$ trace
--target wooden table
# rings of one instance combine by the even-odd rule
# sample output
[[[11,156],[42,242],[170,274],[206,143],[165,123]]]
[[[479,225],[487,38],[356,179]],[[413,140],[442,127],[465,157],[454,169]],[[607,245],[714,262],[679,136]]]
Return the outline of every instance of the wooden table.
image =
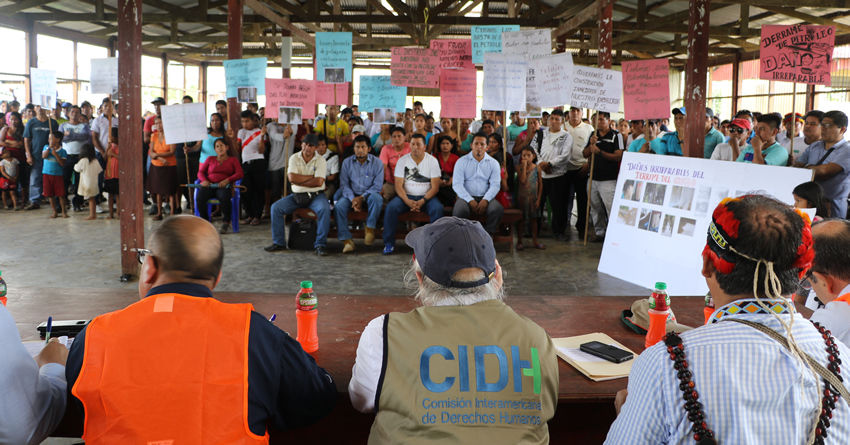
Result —
[[[356,412],[349,403],[347,391],[360,333],[372,318],[394,311],[409,311],[417,306],[411,297],[395,296],[356,296],[320,295],[318,326],[320,349],[313,354],[319,365],[327,370],[334,378],[340,393],[340,398],[332,414],[317,425],[296,431],[272,433],[272,443],[291,443],[295,441],[343,444],[365,443],[374,416]],[[627,328],[620,320],[621,311],[630,307],[635,297],[588,297],[509,297],[506,302],[518,313],[526,316],[540,325],[553,337],[567,337],[596,332],[604,332],[637,353],[643,350],[644,338]],[[549,422],[552,443],[601,444],[615,415],[613,403],[616,393],[627,386],[627,379],[593,382],[559,359],[559,403],[555,418]],[[18,292],[9,303],[9,308],[20,326],[31,326],[32,336],[25,334],[24,339],[36,339],[35,326],[46,318],[43,307],[45,301],[50,301],[54,319],[91,318],[96,315],[124,307],[138,298],[135,291],[67,289],[37,289]],[[218,293],[215,297],[227,303],[252,303],[256,310],[267,316],[277,314],[276,325],[291,333],[295,333],[294,295],[244,293]],[[672,306],[680,323],[698,327],[703,321],[703,299],[699,297],[672,297]],[[72,408],[55,435],[66,437],[79,437],[82,431],[80,419]],[[32,302],[33,294],[39,294],[38,304]]]

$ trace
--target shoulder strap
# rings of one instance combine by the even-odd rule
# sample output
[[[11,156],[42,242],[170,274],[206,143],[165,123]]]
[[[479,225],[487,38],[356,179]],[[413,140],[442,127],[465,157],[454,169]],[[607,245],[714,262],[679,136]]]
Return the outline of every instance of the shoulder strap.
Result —
[[[537,138],[538,144],[537,150],[539,156],[540,151],[542,148],[542,144],[544,135],[544,131],[542,129],[538,129],[540,130],[537,130]]]
[[[835,145],[828,150],[826,152],[820,160],[815,164],[812,164],[816,166],[817,166],[822,164],[829,155],[834,151],[835,147]]]
[[[815,372],[832,385],[839,393],[846,402],[850,403],[850,393],[841,381],[830,371],[819,363],[810,355],[803,353],[804,358],[809,364]],[[787,349],[789,349],[788,340],[777,332],[761,324],[741,319],[730,318],[728,320],[749,326],[763,333],[779,343]]]

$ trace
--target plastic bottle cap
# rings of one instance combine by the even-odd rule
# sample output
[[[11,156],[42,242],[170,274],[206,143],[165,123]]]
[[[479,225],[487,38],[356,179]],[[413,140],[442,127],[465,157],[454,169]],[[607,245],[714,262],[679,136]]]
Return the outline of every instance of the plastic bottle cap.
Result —
[[[302,289],[312,289],[312,281],[302,281],[301,284],[300,283]]]
[[[665,282],[656,282],[655,287],[656,289],[661,290],[666,290],[667,288],[667,286]]]

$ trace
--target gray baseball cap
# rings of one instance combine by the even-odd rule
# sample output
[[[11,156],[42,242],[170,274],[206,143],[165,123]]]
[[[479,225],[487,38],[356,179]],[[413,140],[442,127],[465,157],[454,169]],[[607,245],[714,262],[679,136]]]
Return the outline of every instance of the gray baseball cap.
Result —
[[[492,240],[479,222],[455,217],[442,217],[435,222],[416,229],[409,233],[405,239],[406,244],[413,248],[415,257],[423,273],[434,282],[448,288],[468,288],[480,286],[488,283],[495,273],[496,267],[496,255]],[[486,277],[474,282],[456,282],[451,279],[455,273],[465,268],[478,268],[484,271]]]

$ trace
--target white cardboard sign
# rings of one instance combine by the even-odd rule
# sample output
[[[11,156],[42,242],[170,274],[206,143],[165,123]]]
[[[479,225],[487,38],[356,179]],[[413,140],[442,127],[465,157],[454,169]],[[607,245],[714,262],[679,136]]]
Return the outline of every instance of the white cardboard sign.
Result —
[[[608,69],[575,65],[570,85],[571,98],[569,102],[571,106],[615,113],[620,112],[620,103],[622,95],[622,72]]]
[[[706,245],[708,228],[713,211],[722,199],[762,191],[789,205],[793,204],[792,191],[797,185],[811,180],[811,172],[805,169],[791,169],[783,167],[627,152],[623,156],[598,271],[650,289],[659,281],[666,282],[671,295],[703,296],[708,290],[701,273],[702,263],[701,253]]]
[[[203,140],[207,138],[207,119],[205,110],[206,106],[203,102],[196,103],[182,104],[161,107],[164,134],[166,143],[171,144],[199,141]]]
[[[536,77],[534,60],[551,55],[551,29],[536,29],[534,30],[502,32],[502,54],[516,54],[525,55],[529,62],[526,77],[526,106],[521,111],[521,117],[541,117],[541,108],[539,91],[536,85]]]
[[[571,81],[574,67],[571,53],[566,52],[552,55],[538,59],[533,62],[535,82],[541,107],[556,107],[570,104]]]
[[[91,92],[97,94],[108,94],[110,95],[117,94],[118,84],[118,58],[103,58],[101,59],[91,59]]]
[[[495,53],[484,53],[483,106],[484,110],[524,110],[526,106],[526,80],[528,63],[524,55],[511,55]]]
[[[44,108],[51,109],[55,106],[57,90],[56,73],[54,70],[50,70],[30,68],[31,92],[33,103],[39,104]]]

